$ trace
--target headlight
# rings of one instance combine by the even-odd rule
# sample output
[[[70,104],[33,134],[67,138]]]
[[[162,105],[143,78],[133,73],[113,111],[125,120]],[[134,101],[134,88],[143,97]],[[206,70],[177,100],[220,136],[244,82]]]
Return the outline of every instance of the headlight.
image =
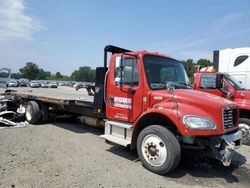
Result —
[[[185,124],[186,128],[194,129],[207,130],[212,130],[216,129],[216,125],[215,124],[212,120],[205,118],[196,116],[188,115],[189,116],[184,116],[183,119],[183,123]]]

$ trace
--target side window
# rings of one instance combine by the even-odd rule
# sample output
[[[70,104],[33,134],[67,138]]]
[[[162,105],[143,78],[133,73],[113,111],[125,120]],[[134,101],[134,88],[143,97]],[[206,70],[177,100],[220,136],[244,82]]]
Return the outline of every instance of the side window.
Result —
[[[125,58],[124,61],[123,68],[123,72],[122,79],[123,85],[136,86],[138,86],[139,82],[139,76],[137,64],[136,65],[136,60],[133,58]],[[115,70],[115,82],[116,86],[120,86],[119,85],[121,78],[121,71],[119,67],[118,63],[116,63]]]
[[[207,74],[203,74],[201,77],[200,86],[200,88],[205,89],[216,89],[216,77],[215,73],[214,75]]]
[[[248,59],[249,56],[245,55],[243,55],[238,57],[237,57],[234,63],[234,67],[238,66],[239,65],[245,61],[247,59]]]
[[[228,90],[228,84],[224,81],[223,80],[223,85],[221,89],[222,91],[226,93]]]

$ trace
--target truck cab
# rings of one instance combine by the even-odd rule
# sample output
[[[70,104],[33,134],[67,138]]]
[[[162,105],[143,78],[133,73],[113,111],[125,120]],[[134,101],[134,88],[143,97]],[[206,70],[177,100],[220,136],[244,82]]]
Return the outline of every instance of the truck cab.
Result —
[[[194,89],[200,91],[201,91],[222,97],[230,100],[235,103],[239,106],[240,112],[239,126],[242,127],[245,132],[249,135],[250,129],[250,91],[243,87],[243,85],[237,80],[232,76],[226,73],[210,72],[196,72],[194,78]],[[249,144],[249,136],[244,139],[244,143]],[[221,82],[221,86],[216,86],[216,82],[219,82],[217,81]]]
[[[158,174],[164,174],[175,168],[179,162],[180,158],[181,149],[186,147],[200,149],[208,149],[213,153],[214,157],[222,161],[224,165],[229,165],[233,154],[226,151],[232,151],[240,146],[242,133],[238,129],[238,108],[234,103],[226,99],[217,97],[206,93],[193,90],[189,82],[187,75],[183,66],[180,62],[169,56],[143,51],[131,52],[133,51],[124,51],[120,53],[113,53],[110,60],[109,67],[103,77],[104,89],[104,99],[106,119],[105,122],[105,134],[101,136],[106,140],[117,144],[130,147],[130,149],[136,149],[144,167]],[[227,148],[229,136],[232,142],[233,150]],[[100,91],[99,86],[95,90]]]

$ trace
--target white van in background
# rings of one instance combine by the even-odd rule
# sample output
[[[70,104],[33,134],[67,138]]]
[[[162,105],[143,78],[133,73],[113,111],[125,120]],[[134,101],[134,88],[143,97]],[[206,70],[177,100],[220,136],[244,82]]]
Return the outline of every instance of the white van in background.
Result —
[[[213,64],[214,69],[219,72],[223,72],[227,73],[239,81],[246,89],[250,89],[250,47],[246,47],[242,48],[232,48],[214,51]]]
[[[8,85],[10,78],[11,74],[11,70],[7,68],[0,68],[0,88],[4,88],[8,87]]]

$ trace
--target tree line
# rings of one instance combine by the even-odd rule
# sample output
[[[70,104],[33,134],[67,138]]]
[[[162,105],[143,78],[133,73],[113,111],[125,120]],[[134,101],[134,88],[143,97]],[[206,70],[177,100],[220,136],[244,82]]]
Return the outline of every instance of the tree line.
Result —
[[[194,73],[198,71],[202,68],[204,67],[208,67],[213,65],[211,61],[206,59],[200,59],[196,62],[195,63],[193,59],[189,59],[185,61],[181,61],[182,65],[183,64],[188,76],[191,83],[193,83],[194,79]]]
[[[79,68],[78,70],[74,70],[70,76],[64,75],[63,76],[60,72],[52,73],[41,68],[36,64],[32,62],[27,62],[24,67],[21,68],[20,67],[19,72],[11,74],[11,78],[15,79],[26,78],[24,79],[35,80],[51,80],[70,81],[80,81],[93,82],[95,79],[95,70],[88,66],[84,66],[80,67]]]
[[[20,68],[18,73],[12,73],[11,77],[15,79],[25,78],[31,80],[50,80],[71,81],[82,81],[93,82],[95,79],[95,70],[88,66],[84,66],[80,67],[79,68],[78,70],[74,70],[70,76],[64,75],[63,76],[60,72],[52,73],[41,68],[36,64],[31,62],[27,62],[25,66],[21,68]],[[194,73],[201,68],[204,67],[212,66],[212,62],[210,60],[204,59],[200,59],[196,62],[195,63],[193,59],[189,59],[185,61],[181,61],[181,62],[186,70],[188,76],[191,82],[193,82],[194,77]]]

